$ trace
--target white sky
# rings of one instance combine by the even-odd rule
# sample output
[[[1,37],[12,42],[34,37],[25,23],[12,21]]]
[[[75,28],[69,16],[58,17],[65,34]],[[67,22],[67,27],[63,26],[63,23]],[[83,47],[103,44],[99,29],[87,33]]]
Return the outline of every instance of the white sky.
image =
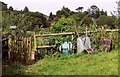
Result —
[[[23,10],[26,5],[30,11],[38,11],[44,14],[49,15],[51,11],[53,14],[56,14],[56,11],[60,10],[63,6],[68,7],[70,10],[75,11],[76,11],[75,9],[81,6],[84,7],[84,10],[88,9],[91,5],[96,5],[101,9],[99,10],[104,9],[104,11],[108,11],[109,16],[110,15],[110,11],[116,10],[114,9],[117,7],[116,2],[118,0],[0,0],[6,3],[7,5],[8,3],[8,7],[11,6],[13,6],[13,8],[19,10]]]

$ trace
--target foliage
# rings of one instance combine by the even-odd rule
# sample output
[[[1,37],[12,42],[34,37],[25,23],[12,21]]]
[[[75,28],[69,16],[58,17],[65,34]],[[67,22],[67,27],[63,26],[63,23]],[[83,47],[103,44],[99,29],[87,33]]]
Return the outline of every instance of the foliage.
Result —
[[[79,7],[75,10],[80,11],[82,12],[83,8],[84,7]]]
[[[69,17],[73,17],[76,22],[76,25],[79,25],[81,20],[85,17],[85,14],[84,14],[80,12],[81,13],[75,14],[74,14],[71,16]]]
[[[17,31],[25,31],[23,32],[30,31],[35,31],[33,30],[37,31],[42,27],[44,27],[48,25],[47,23],[48,23],[46,19],[43,14],[42,14],[38,12],[26,12],[28,13],[24,12],[26,13],[19,11],[12,11],[6,10],[8,11],[3,11],[2,14],[2,24],[3,22],[2,26],[3,24],[2,28],[3,26],[3,31],[11,30],[10,29],[9,30],[10,26],[16,25],[17,27]]]
[[[51,24],[54,19],[55,15],[52,14],[52,12],[50,12],[48,21],[49,21]]]
[[[102,15],[106,15],[107,17],[107,11],[104,11],[103,8],[101,12],[100,10],[100,14]]]
[[[73,75],[79,75],[77,74],[83,75],[87,74],[91,75],[92,74],[96,75],[101,74],[118,74],[117,69],[118,61],[117,63],[118,59],[116,48],[117,50],[120,44],[119,42],[118,44],[118,33],[113,33],[113,49],[116,51],[109,52],[111,53],[99,52],[94,52],[97,54],[91,55],[78,54],[74,54],[67,56],[61,56],[61,54],[54,50],[55,48],[39,50],[36,52],[40,53],[38,54],[41,58],[45,58],[36,63],[35,65],[31,65],[31,67],[27,69],[28,68],[21,65],[23,64],[16,63],[11,64],[13,65],[3,67],[3,74],[31,74],[50,75],[57,75],[61,74],[66,75],[70,74]],[[75,32],[75,30],[74,26],[76,25],[79,30],[79,32],[81,31],[85,31],[85,27],[86,25],[88,26],[88,30],[95,30],[102,26],[107,25],[106,28],[117,28],[119,25],[120,18],[117,19],[115,16],[107,16],[107,13],[102,10],[101,12],[99,9],[95,18],[98,18],[98,25],[94,24],[93,23],[91,17],[87,14],[90,13],[86,11],[82,13],[83,12],[77,12],[77,13],[70,10],[69,8],[65,7],[64,7],[56,12],[56,16],[51,13],[53,12],[51,12],[49,17],[49,21],[44,17],[46,16],[41,13],[37,12],[29,12],[29,10],[26,6],[23,11],[11,11],[14,9],[11,7],[9,7],[9,10],[3,11],[2,16],[3,31],[10,31],[9,27],[15,25],[17,26],[17,31],[20,31],[27,32],[28,37],[29,36],[33,36],[33,33],[28,31],[36,31],[36,33],[45,34],[46,32],[44,28],[41,27],[48,27],[50,28],[50,32],[48,33],[69,32]],[[62,44],[64,39],[69,38],[70,41],[71,37],[72,36],[59,36],[51,37],[51,36],[47,38],[37,38],[37,41],[40,41],[36,44],[39,45],[51,45]],[[92,47],[95,51],[100,51],[100,47],[101,33],[97,32],[99,33],[90,33],[89,35],[91,39]],[[75,46],[76,42],[76,36],[71,40],[74,46]],[[55,19],[53,18],[56,17],[56,21],[52,23],[50,27],[49,26],[49,22],[50,20],[50,22]],[[105,37],[109,38],[109,33],[107,33],[106,32]],[[47,43],[42,42],[44,41],[42,40],[47,39]],[[78,10],[82,10],[82,6],[81,8],[78,8]],[[99,13],[101,13],[101,16],[99,16]],[[33,41],[33,37],[32,40]],[[33,46],[33,42],[32,43]]]
[[[2,67],[2,73],[3,77],[5,75],[24,75],[25,73],[26,68],[27,70],[27,66],[20,64],[22,63],[15,62],[10,65],[3,64]]]
[[[68,8],[63,6],[63,8],[62,9],[57,11],[56,14],[57,17],[60,18],[62,17],[60,16],[63,16],[68,17],[69,15],[70,12],[71,14],[71,10]]]
[[[74,31],[74,20],[71,18],[60,17],[62,18],[58,20],[60,21],[52,23],[50,27],[50,32],[53,33],[66,32]]]
[[[90,17],[89,16],[89,15],[85,17],[81,20],[80,21],[78,26],[77,27],[77,31],[80,32],[85,31],[85,27],[87,24],[88,28],[88,31],[93,31],[99,28],[101,28],[101,26],[104,26],[107,30],[109,27],[107,26],[111,24],[109,21],[112,21],[114,24],[113,20],[111,20],[112,18],[113,17],[109,17],[104,15],[103,14],[103,20],[101,19],[99,19],[98,23],[102,25],[98,25],[94,23],[92,24],[94,25],[90,25],[90,26],[88,25],[92,22],[89,23],[88,21],[92,21]],[[71,25],[73,24],[74,26],[74,20],[72,20],[73,19],[69,17],[67,18],[63,17],[57,22],[55,22],[51,25],[50,30],[50,31],[54,33],[60,32],[64,32],[65,31],[66,33],[68,28],[68,32],[69,31],[72,31],[72,29],[69,29],[70,28],[66,25]],[[99,51],[101,48],[100,49],[101,45],[101,35],[102,37],[101,32],[96,32],[98,33],[91,33],[87,35],[91,38],[92,47],[94,50],[95,51]],[[113,33],[113,38],[114,36],[113,41],[113,49],[117,49],[115,48],[119,46],[115,43],[117,43],[117,39],[116,41],[117,37],[115,35],[117,34]],[[66,36],[65,38],[61,37],[57,37],[59,38],[54,40],[56,40],[60,39],[59,41],[61,45],[63,43],[61,42],[62,40],[60,38],[64,39],[68,37]],[[109,33],[105,33],[105,37],[109,38]],[[104,17],[106,17],[110,18],[108,21],[108,22],[104,20],[105,19]],[[75,45],[76,44],[76,40],[71,40],[73,41],[71,42]],[[66,21],[69,19],[73,21],[72,22],[72,24],[70,24],[71,21]],[[105,27],[105,23],[110,23],[106,26]],[[74,16],[74,18],[78,17],[79,20],[79,17],[78,16]],[[102,18],[102,16],[98,17],[101,18]],[[73,27],[74,30],[73,30],[75,33],[75,30]],[[78,15],[80,14],[76,14],[74,15]],[[48,41],[51,43],[53,42]],[[113,25],[109,26],[112,27],[112,26]],[[78,21],[77,19],[76,21]],[[76,37],[74,38],[76,39]],[[66,26],[66,29],[65,27]],[[82,35],[81,36],[82,38]]]
[[[11,5],[9,8],[10,11],[13,11],[13,7]]]
[[[117,18],[117,19],[112,19],[115,20],[115,27],[119,29],[120,26],[120,17]],[[116,17],[115,17],[116,18]]]
[[[113,18],[109,16],[101,15],[98,19],[98,24],[99,26],[104,25],[108,25],[107,28],[115,28],[114,25],[115,25],[114,22]]]
[[[29,12],[29,10],[27,6],[26,5],[23,11],[25,12]]]

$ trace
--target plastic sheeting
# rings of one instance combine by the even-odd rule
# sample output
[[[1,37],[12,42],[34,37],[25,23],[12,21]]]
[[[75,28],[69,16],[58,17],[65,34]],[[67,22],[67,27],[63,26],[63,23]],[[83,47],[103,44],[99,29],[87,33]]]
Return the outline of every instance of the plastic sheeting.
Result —
[[[83,38],[79,37],[78,39],[77,37],[77,49],[78,53],[82,53],[84,50],[91,49],[91,45],[90,38],[89,37],[85,37]]]
[[[80,53],[84,50],[84,47],[83,42],[80,36],[78,39],[77,37],[77,52]]]
[[[69,40],[68,42],[69,48],[68,48],[71,53],[72,53],[72,44]]]
[[[85,49],[87,49],[91,48],[91,44],[90,39],[89,37],[84,37],[83,39],[82,37],[83,44]]]
[[[62,50],[62,54],[63,56],[67,56],[69,53],[68,49],[69,51],[69,44],[66,42],[64,42],[61,46]]]

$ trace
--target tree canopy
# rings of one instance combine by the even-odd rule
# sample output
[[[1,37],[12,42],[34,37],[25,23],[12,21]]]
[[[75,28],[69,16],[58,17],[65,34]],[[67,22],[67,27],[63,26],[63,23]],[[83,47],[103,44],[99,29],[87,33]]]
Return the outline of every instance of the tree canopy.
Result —
[[[11,5],[9,8],[10,11],[13,11],[13,7]]]
[[[25,12],[29,12],[29,10],[27,6],[26,5],[23,11]]]
[[[119,19],[117,20],[115,16],[107,16],[107,11],[101,10],[95,5],[92,5],[88,10],[81,12],[75,12],[71,10],[67,7],[64,7],[63,5],[62,9],[59,10],[55,13],[57,14],[52,14],[54,13],[50,12],[49,16],[47,16],[39,12],[30,12],[27,6],[25,6],[24,10],[23,8],[23,12],[22,10],[20,11],[14,10],[12,6],[9,7],[9,9],[2,12],[3,16],[2,14],[3,22],[2,20],[3,26],[3,30],[9,31],[8,30],[10,26],[11,25],[15,25],[21,30],[27,31],[28,30],[32,31],[36,29],[37,30],[39,31],[41,28],[50,28],[52,27],[53,32],[57,31],[57,30],[61,32],[64,31],[69,31],[70,27],[69,26],[71,25],[84,26],[84,24],[89,26],[93,24],[92,18],[96,19],[96,22],[98,26],[101,26],[106,25],[110,28],[117,28],[117,27],[119,20]],[[81,10],[85,7],[79,7],[76,9],[74,10],[83,11]]]

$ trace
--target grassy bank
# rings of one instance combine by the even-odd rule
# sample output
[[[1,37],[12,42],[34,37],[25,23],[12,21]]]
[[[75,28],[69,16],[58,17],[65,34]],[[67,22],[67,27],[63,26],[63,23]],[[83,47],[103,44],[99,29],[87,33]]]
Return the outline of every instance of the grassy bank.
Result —
[[[26,66],[24,66],[20,64],[14,64],[10,66],[3,67],[3,71],[5,73],[3,73],[4,75],[9,74],[9,75],[12,74],[21,74],[19,75],[23,74],[36,75],[117,75],[118,73],[118,51],[113,51],[111,52],[100,52],[92,55],[86,54],[74,54],[69,56],[63,57],[57,58],[59,57],[54,57],[50,58],[49,56],[46,56],[44,59],[40,60],[36,63],[32,65]]]

